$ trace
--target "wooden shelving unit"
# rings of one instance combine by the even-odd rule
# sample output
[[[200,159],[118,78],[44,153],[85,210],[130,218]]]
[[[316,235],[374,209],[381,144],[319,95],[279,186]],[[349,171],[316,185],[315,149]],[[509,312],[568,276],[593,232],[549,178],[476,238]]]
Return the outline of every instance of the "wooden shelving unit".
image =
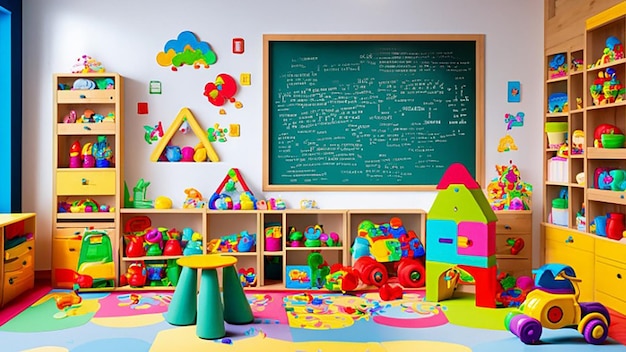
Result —
[[[626,239],[610,239],[596,234],[593,224],[595,220],[613,212],[626,214],[626,192],[598,189],[594,185],[596,169],[605,167],[626,170],[626,148],[600,148],[594,145],[594,130],[601,124],[611,124],[626,132],[626,97],[622,94],[615,102],[596,100],[589,89],[599,76],[609,75],[623,85],[626,83],[626,59],[622,57],[603,59],[607,38],[613,36],[623,43],[626,39],[626,3],[622,2],[588,19],[585,24],[583,47],[562,50],[554,49],[546,52],[546,66],[552,56],[563,52],[568,58],[583,57],[584,65],[582,71],[568,72],[565,81],[546,80],[546,98],[556,85],[566,85],[570,107],[576,104],[575,98],[582,98],[582,108],[577,108],[559,116],[546,113],[544,122],[559,121],[568,122],[568,142],[571,149],[573,131],[584,130],[584,152],[580,155],[569,155],[567,173],[568,183],[549,182],[547,175],[547,160],[556,154],[555,150],[546,148],[544,154],[544,207],[542,229],[544,238],[545,262],[568,264],[574,268],[577,277],[582,278],[580,301],[599,301],[622,313],[626,313],[626,299],[622,298],[626,282],[623,278],[626,274]],[[550,223],[551,201],[562,194],[564,189],[568,197],[568,226],[560,226]],[[576,224],[576,214],[584,208],[585,224]],[[584,173],[585,181],[583,185],[576,182],[576,175]]]
[[[82,273],[79,269],[81,257],[108,263],[100,272],[106,272],[107,283],[81,289],[113,289],[117,278],[119,259],[117,255],[118,249],[119,213],[124,192],[123,183],[124,102],[123,79],[119,74],[106,72],[81,74],[53,74],[53,117],[52,121],[53,141],[52,149],[53,163],[52,241],[52,285],[56,288],[72,288],[74,280]],[[94,151],[105,145],[112,153],[108,167],[93,160],[96,164],[90,162]],[[71,89],[78,80],[85,82],[101,83],[90,89]],[[92,241],[82,237],[88,227],[102,232],[102,237],[94,236]],[[89,211],[75,211],[70,207],[82,204],[89,204]],[[93,258],[94,248],[103,249],[99,258]],[[109,239],[99,243],[104,236]],[[89,252],[85,246],[93,246]],[[103,206],[108,211],[100,211]]]

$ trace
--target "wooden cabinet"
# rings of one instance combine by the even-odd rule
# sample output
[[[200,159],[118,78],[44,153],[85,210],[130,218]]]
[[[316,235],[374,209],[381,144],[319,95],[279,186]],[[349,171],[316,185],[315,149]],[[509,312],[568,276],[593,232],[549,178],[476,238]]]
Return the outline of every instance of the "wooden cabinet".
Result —
[[[0,247],[3,251],[3,258],[0,262],[0,307],[4,306],[9,302],[28,290],[34,288],[34,279],[35,275],[34,270],[36,226],[36,215],[32,213],[27,213],[23,214],[0,214]]]
[[[498,271],[510,274],[514,277],[527,276],[532,277],[532,211],[527,210],[523,211],[496,211],[495,213],[498,219],[496,226],[496,254]]]
[[[52,285],[57,288],[70,288],[80,279],[82,289],[98,288],[103,289],[113,289],[118,274],[119,230],[119,211],[122,205],[124,191],[123,184],[123,79],[119,74],[105,72],[81,74],[54,74],[53,79],[53,119],[52,123],[53,139],[52,152],[53,156],[52,253]],[[103,275],[107,277],[99,278],[92,275]]]
[[[595,299],[623,314],[626,314],[626,298],[623,293],[626,292],[626,243],[613,241],[609,239],[601,238],[596,238],[595,251]]]

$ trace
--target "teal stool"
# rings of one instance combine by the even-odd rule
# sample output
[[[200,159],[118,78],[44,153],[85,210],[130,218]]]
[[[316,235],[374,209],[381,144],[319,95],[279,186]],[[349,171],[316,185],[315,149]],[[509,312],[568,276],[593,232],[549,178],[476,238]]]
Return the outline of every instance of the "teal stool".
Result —
[[[183,267],[179,280],[165,317],[168,322],[173,325],[183,326],[195,324],[196,320],[197,292],[197,270],[189,267]]]
[[[176,261],[182,268],[181,276],[175,291],[166,316],[166,320],[173,325],[192,325],[195,319],[197,336],[204,339],[216,339],[226,336],[224,321],[233,324],[245,324],[250,323],[254,320],[251,308],[248,302],[240,282],[234,265],[237,263],[237,258],[232,256],[224,256],[217,254],[193,255],[180,258]],[[195,295],[197,281],[197,269],[202,269],[200,287],[197,302],[189,296]],[[223,268],[223,305],[220,292],[217,272],[217,268]]]

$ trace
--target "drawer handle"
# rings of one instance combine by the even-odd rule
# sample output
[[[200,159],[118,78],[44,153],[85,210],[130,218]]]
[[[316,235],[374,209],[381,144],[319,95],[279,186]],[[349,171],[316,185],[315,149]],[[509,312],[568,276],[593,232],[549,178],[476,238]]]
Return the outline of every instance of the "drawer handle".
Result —
[[[86,95],[82,94],[80,95],[79,96],[80,99],[85,99],[86,97]]]
[[[572,236],[570,235],[565,241],[565,243],[574,243],[574,240]]]
[[[86,178],[82,178],[81,180],[81,184],[83,185],[87,185],[88,184],[88,180]]]
[[[504,225],[504,229],[509,230],[511,230],[511,226],[509,225]]]
[[[618,280],[619,279],[623,278],[622,277],[622,276],[619,272],[617,275]]]
[[[88,126],[83,126],[84,129],[89,131],[92,129]]]

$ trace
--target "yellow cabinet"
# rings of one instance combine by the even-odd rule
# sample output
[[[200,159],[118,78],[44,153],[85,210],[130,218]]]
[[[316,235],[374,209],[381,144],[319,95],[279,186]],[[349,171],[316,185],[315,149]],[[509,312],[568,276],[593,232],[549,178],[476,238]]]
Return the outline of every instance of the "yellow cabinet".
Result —
[[[574,269],[576,276],[582,280],[579,286],[581,291],[580,296],[581,301],[594,301],[594,238],[590,235],[574,231],[570,229],[553,226],[545,226],[545,263],[557,263],[569,265]]]
[[[595,289],[595,299],[600,302],[623,314],[626,314],[626,297],[624,294],[626,291],[626,244],[608,239],[598,237],[596,240],[595,265],[595,278],[596,282]]]

